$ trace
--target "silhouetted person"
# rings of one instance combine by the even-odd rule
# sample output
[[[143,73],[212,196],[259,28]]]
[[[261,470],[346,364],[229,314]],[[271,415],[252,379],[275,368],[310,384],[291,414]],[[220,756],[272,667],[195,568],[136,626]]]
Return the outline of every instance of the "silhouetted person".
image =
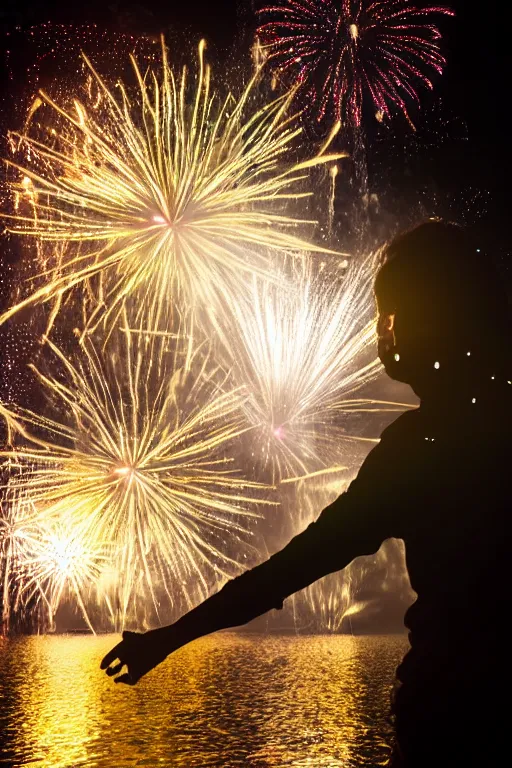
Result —
[[[458,227],[431,221],[397,238],[386,250],[386,262],[376,277],[379,353],[389,377],[410,384],[421,400],[420,407],[401,416],[383,432],[381,442],[371,451],[348,491],[322,512],[318,520],[267,561],[226,584],[223,589],[169,627],[142,634],[124,632],[123,639],[103,660],[102,667],[119,682],[133,684],[177,648],[210,632],[243,624],[269,610],[281,608],[285,598],[325,575],[344,568],[357,556],[374,553],[387,537],[404,538],[409,576],[418,597],[405,616],[411,648],[397,671],[398,682],[393,707],[397,741],[392,766],[455,766],[484,768],[504,765],[510,750],[507,717],[510,684],[507,619],[510,602],[510,458],[512,385],[508,346],[509,318],[506,297],[493,271]]]

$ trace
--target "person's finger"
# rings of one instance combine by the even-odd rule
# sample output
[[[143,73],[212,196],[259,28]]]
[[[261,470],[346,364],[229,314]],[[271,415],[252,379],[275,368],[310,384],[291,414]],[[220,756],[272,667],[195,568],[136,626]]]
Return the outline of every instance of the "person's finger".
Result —
[[[106,670],[106,674],[109,676],[113,676],[118,674],[121,670],[123,668],[124,664],[121,660],[119,663],[111,667]]]
[[[138,681],[132,677],[129,673],[124,673],[126,674],[121,675],[114,680],[115,683],[121,683],[129,685],[134,685]]]
[[[121,646],[123,642],[119,643],[110,651],[105,656],[102,660],[100,666],[101,669],[105,669],[111,665],[114,661],[120,658],[119,655]]]

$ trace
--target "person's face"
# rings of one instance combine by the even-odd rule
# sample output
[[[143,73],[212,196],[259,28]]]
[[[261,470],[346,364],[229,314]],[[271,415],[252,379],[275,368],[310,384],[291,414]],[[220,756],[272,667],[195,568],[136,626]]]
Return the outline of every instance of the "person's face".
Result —
[[[396,347],[395,326],[395,314],[379,310],[377,321],[378,355],[387,372],[389,373],[390,364],[394,359],[394,355]]]
[[[408,325],[403,322],[402,314],[397,320],[397,315],[380,309],[377,321],[378,355],[388,376],[396,381],[408,383],[419,397],[423,397],[445,380],[437,374],[432,378],[434,369],[433,364],[431,370],[424,365],[424,360],[431,358],[435,361],[435,350],[428,347],[429,337],[428,331],[422,334],[411,336]]]

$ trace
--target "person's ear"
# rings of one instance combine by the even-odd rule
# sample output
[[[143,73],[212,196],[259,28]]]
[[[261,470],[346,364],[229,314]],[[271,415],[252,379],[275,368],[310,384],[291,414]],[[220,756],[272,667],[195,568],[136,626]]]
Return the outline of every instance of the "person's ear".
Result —
[[[385,345],[390,348],[395,346],[396,343],[394,330],[395,322],[395,313],[386,313],[380,312],[377,323],[377,334],[380,342],[384,342]]]

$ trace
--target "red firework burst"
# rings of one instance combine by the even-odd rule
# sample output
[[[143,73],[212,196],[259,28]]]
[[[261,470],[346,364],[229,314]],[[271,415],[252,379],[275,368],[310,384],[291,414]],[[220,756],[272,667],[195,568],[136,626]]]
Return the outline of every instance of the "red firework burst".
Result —
[[[441,73],[446,62],[439,45],[441,32],[429,19],[433,14],[454,15],[453,11],[444,7],[416,8],[404,0],[285,0],[282,5],[268,6],[259,11],[262,21],[257,33],[269,60],[275,65],[276,73],[300,89],[309,108],[316,110],[319,122],[327,115],[356,126],[361,124],[363,99],[365,92],[370,96],[379,120],[388,118],[393,108],[399,109],[410,123],[407,102],[419,102],[418,90],[420,86],[434,87],[429,76],[432,72]]]

